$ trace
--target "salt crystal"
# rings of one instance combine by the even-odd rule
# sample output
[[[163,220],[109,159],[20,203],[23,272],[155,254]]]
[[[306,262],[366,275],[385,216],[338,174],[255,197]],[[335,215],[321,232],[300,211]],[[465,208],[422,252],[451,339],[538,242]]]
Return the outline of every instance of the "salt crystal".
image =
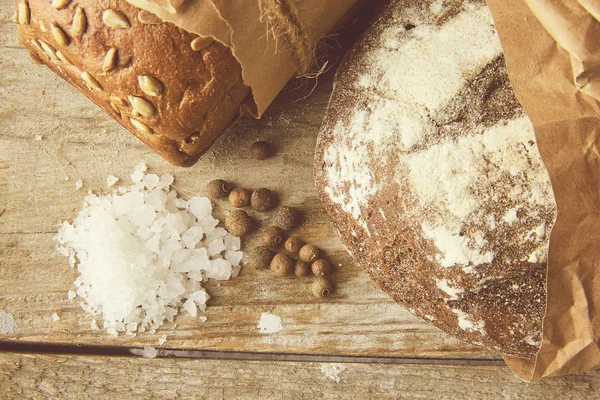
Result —
[[[269,313],[262,313],[261,318],[259,322],[258,327],[260,333],[275,333],[279,332],[283,330],[282,321],[280,317],[276,315]]]
[[[143,172],[147,171],[147,167],[145,163],[144,162],[140,162],[142,163],[138,163],[134,168],[134,171],[139,171]]]
[[[160,180],[160,178],[155,174],[149,174],[145,176],[144,177],[142,181],[147,189],[150,190],[154,189]]]
[[[16,323],[13,315],[4,311],[0,311],[0,334],[13,334],[16,327]]]
[[[193,249],[203,237],[203,233],[202,229],[198,226],[192,226],[185,232],[182,234],[181,238],[185,245],[189,249]]]
[[[109,175],[106,180],[106,185],[108,189],[118,182],[119,178],[116,177],[112,175]]]
[[[225,236],[224,241],[225,249],[229,251],[238,250],[241,248],[241,238],[230,235],[226,235],[228,236]]]
[[[189,210],[195,215],[198,220],[203,220],[211,215],[212,211],[212,206],[209,199],[202,197],[193,197],[188,200]]]
[[[206,316],[202,316],[199,318],[201,322],[205,322],[207,321],[207,317]]]
[[[152,347],[144,347],[142,354],[142,355],[144,358],[153,359],[157,357],[158,355],[158,351],[156,348]]]
[[[208,198],[194,197],[188,202],[178,198],[177,193],[168,189],[174,178],[167,174],[161,176],[144,174],[145,164],[139,164],[132,175],[135,184],[128,187],[121,186],[111,194],[103,195],[90,194],[84,199],[83,208],[72,224],[63,222],[56,237],[58,251],[69,258],[70,263],[77,266],[80,275],[75,280],[76,291],[69,291],[68,298],[82,297],[81,306],[86,312],[103,318],[103,325],[108,335],[117,336],[121,331],[130,336],[138,332],[154,332],[165,321],[172,321],[182,308],[193,316],[206,309],[208,296],[202,285],[208,278],[223,280],[239,273],[239,266],[232,265],[240,260],[239,238],[234,238],[218,225],[219,221],[212,216],[212,206]],[[90,325],[90,329],[99,330],[95,318]],[[223,259],[222,254],[225,249],[227,259]],[[108,177],[107,185],[115,180]]]
[[[167,335],[162,335],[160,339],[159,337],[158,344],[160,345],[164,345],[162,344],[166,343],[167,339]]]
[[[54,322],[58,321],[60,318],[56,312],[54,312],[51,316],[51,320]]]
[[[83,182],[82,179],[78,179],[75,183],[75,188],[76,190],[80,190],[83,186]]]
[[[141,182],[144,176],[144,172],[140,170],[135,170],[130,176],[133,182],[137,182],[135,183]]]
[[[336,383],[340,383],[341,379],[339,375],[346,370],[346,366],[343,364],[323,364],[321,367],[321,371],[327,378],[336,382]]]
[[[231,263],[233,265],[239,265],[242,260],[244,253],[241,251],[227,251],[225,254],[225,259]]]
[[[221,239],[215,239],[208,244],[208,252],[211,257],[213,257],[220,254],[224,249],[225,251],[225,246],[223,240]]]
[[[162,174],[160,178],[161,183],[162,183],[166,186],[167,186],[171,185],[174,181],[174,177],[170,174]]]
[[[195,302],[191,299],[189,299],[184,302],[182,307],[193,317],[196,317],[197,313],[197,308]]]
[[[38,142],[42,140],[42,136],[41,136],[38,134],[37,133],[34,137],[34,139],[37,143]]]
[[[232,267],[230,262],[221,258],[210,260],[210,268],[206,272],[206,277],[209,279],[223,280],[227,280],[231,278],[232,272]]]

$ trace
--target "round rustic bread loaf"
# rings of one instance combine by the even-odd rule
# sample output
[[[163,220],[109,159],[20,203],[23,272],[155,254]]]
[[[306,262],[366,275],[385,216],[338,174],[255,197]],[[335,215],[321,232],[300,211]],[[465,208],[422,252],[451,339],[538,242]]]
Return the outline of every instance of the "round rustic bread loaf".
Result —
[[[250,88],[243,83],[241,67],[228,47],[208,37],[198,37],[131,5],[126,0],[54,0],[16,0],[19,39],[31,52],[32,58],[39,64],[44,64],[76,87],[142,141],[174,165],[189,166],[195,163],[221,133],[239,114],[240,106],[250,93]]]
[[[344,60],[338,72],[327,113],[317,144],[315,167],[317,185],[328,212],[348,249],[382,289],[413,313],[432,322],[435,326],[472,343],[488,346],[510,355],[531,359],[540,346],[542,321],[545,308],[545,272],[549,234],[557,213],[549,179],[538,152],[531,123],[517,101],[508,80],[501,47],[489,11],[482,0],[457,2],[403,0],[388,2],[371,27]]]

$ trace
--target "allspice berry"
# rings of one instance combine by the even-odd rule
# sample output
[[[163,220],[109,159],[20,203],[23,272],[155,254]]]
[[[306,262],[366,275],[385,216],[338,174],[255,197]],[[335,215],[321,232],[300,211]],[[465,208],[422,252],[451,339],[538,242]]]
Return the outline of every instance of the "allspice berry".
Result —
[[[217,198],[221,198],[227,196],[231,190],[231,185],[227,182],[221,179],[217,179],[209,182],[206,187],[206,190],[209,198],[213,199]]]
[[[270,264],[273,257],[273,254],[271,250],[265,246],[258,246],[249,251],[248,256],[248,265],[252,268],[259,270],[264,270],[268,268]]]
[[[251,157],[257,160],[264,160],[271,156],[271,150],[270,146],[267,142],[263,141],[258,141],[254,143],[253,143],[251,147]]]
[[[264,229],[261,235],[261,244],[265,246],[273,247],[277,247],[282,244],[285,238],[285,233],[280,229],[274,226],[269,226]]]
[[[259,212],[263,212],[271,210],[275,205],[275,197],[273,193],[269,190],[265,188],[261,188],[254,191],[251,196],[251,204],[252,208]]]
[[[253,219],[243,210],[237,209],[232,211],[225,217],[225,225],[227,229],[232,235],[240,237],[245,235],[250,232],[253,226]]]
[[[277,253],[273,258],[270,264],[270,268],[274,275],[279,277],[283,277],[291,275],[294,271],[294,261],[288,256],[284,253]]]
[[[323,259],[316,259],[311,265],[311,269],[313,274],[317,276],[322,276],[330,274],[332,270],[332,265],[327,260]]]
[[[299,258],[303,261],[310,263],[311,263],[316,260],[320,257],[321,253],[320,249],[315,246],[312,244],[306,244],[300,249],[299,254]]]
[[[306,277],[310,275],[311,275],[311,265],[308,263],[301,260],[297,260],[294,267],[294,272],[297,277]]]
[[[236,208],[239,208],[247,206],[250,204],[251,191],[247,189],[243,188],[235,188],[230,192],[229,197],[229,201],[232,206]]]
[[[315,279],[312,284],[311,288],[313,295],[317,298],[323,298],[329,296],[333,291],[333,286],[331,282],[327,278],[320,276]]]
[[[289,237],[286,241],[284,246],[287,251],[291,253],[297,254],[300,250],[305,244],[302,240],[297,237],[293,236],[294,237]]]
[[[274,225],[282,229],[287,231],[292,229],[298,225],[299,219],[298,212],[292,207],[287,206],[283,206],[278,209],[275,214],[273,221]]]

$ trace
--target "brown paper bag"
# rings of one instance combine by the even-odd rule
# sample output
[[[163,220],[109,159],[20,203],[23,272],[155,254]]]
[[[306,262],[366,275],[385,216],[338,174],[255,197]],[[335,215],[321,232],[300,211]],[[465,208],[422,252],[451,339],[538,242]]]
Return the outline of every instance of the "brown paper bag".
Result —
[[[505,53],[509,76],[517,96],[533,123],[541,155],[549,173],[557,203],[558,218],[551,234],[548,260],[547,307],[543,325],[543,342],[535,360],[524,360],[508,356],[504,357],[509,366],[524,380],[533,381],[545,376],[571,374],[600,367],[600,350],[598,340],[600,332],[600,103],[595,99],[600,98],[599,74],[600,58],[600,23],[593,17],[599,15],[600,3],[589,0],[564,0],[560,1],[540,0],[487,0],[495,21]]]
[[[333,28],[355,5],[360,4],[359,0],[126,0],[137,7],[149,11],[187,31],[203,36],[210,36],[232,48],[233,54],[241,65],[244,82],[252,89],[252,97],[245,106],[248,111],[258,118],[288,81],[297,71],[304,72],[312,65],[314,50],[317,42]]]

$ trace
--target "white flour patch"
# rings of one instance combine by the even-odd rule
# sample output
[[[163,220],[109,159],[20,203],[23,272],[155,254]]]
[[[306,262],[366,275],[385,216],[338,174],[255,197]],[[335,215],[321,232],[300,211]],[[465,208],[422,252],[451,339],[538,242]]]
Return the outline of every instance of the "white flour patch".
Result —
[[[13,315],[4,311],[0,311],[0,334],[13,334],[16,327],[16,323],[14,318]]]
[[[348,368],[343,364],[321,364],[321,371],[325,376],[327,378],[336,382],[337,383],[341,383],[341,378],[342,377],[338,376]]]
[[[466,331],[477,331],[485,335],[485,321],[482,320],[478,321],[473,321],[470,315],[458,309],[451,309],[458,317],[458,324],[460,328]]]
[[[261,318],[257,326],[260,332],[261,333],[266,334],[275,333],[279,332],[283,330],[282,321],[280,317],[276,315],[269,313],[262,313]]]
[[[446,280],[436,280],[437,287],[444,292],[450,297],[450,300],[458,300],[459,296],[457,295],[464,293],[464,289],[450,286],[450,282]]]

